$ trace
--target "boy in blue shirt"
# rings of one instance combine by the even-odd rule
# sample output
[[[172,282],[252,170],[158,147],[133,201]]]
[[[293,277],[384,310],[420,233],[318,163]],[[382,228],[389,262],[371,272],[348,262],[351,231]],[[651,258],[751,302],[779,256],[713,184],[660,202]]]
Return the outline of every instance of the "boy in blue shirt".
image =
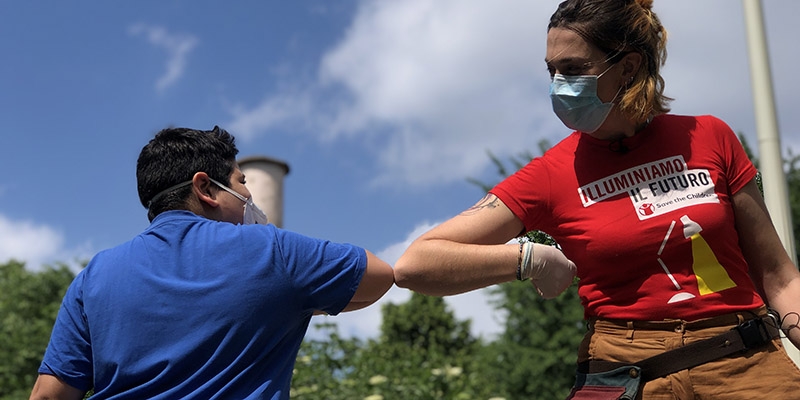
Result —
[[[393,284],[392,267],[361,247],[311,238],[268,225],[265,216],[253,202],[235,158],[238,152],[232,135],[217,127],[209,131],[180,128],[163,129],[142,150],[136,165],[140,202],[147,208],[151,226],[130,241],[98,253],[78,275],[64,297],[31,399],[81,399],[90,388],[101,398],[232,398],[287,399],[296,355],[313,313],[336,314],[365,307],[377,301]]]

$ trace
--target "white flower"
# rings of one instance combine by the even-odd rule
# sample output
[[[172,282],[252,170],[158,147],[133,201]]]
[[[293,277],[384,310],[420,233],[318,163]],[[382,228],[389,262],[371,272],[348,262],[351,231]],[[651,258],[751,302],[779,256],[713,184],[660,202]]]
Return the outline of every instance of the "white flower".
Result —
[[[317,391],[319,386],[315,384],[310,386],[305,386],[290,390],[290,397],[312,393]]]
[[[306,355],[298,358],[297,361],[303,364],[307,364],[306,365],[310,364],[312,360],[310,356]]]
[[[372,385],[378,385],[384,383],[388,381],[388,378],[382,375],[378,375],[374,376],[369,379],[369,383]]]

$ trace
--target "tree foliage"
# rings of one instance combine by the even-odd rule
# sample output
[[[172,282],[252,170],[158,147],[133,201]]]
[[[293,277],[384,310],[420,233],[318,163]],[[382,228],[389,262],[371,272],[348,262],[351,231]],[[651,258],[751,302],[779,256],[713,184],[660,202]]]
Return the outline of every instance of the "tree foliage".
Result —
[[[62,298],[75,275],[65,264],[56,268],[46,267],[38,272],[28,271],[22,262],[13,261],[0,265],[0,399],[6,400],[17,399],[27,399],[38,374],[37,371],[42,359]]]
[[[485,382],[485,365],[480,362],[483,345],[469,334],[470,321],[458,321],[447,307],[443,298],[413,293],[408,302],[401,304],[385,304],[382,309],[383,318],[379,338],[375,340],[344,339],[338,335],[335,323],[320,325],[329,335],[328,340],[306,340],[302,345],[292,384],[292,398],[321,400],[354,399],[420,399],[486,399],[492,397]]]
[[[490,382],[498,386],[498,392],[509,399],[528,398],[566,398],[574,382],[577,348],[585,332],[582,307],[578,297],[576,282],[555,299],[544,300],[528,282],[510,282],[490,287],[490,291],[494,296],[494,307],[506,313],[505,329],[503,334],[487,347]],[[520,169],[534,157],[529,151],[511,159],[509,168],[493,154],[489,155],[501,179]],[[543,231],[529,231],[521,240],[557,246],[553,238]],[[472,179],[469,181],[487,191],[495,186]],[[540,152],[544,152],[551,147],[549,142],[542,140],[538,145]]]
[[[786,161],[787,169],[786,173],[787,179],[789,202],[791,210],[792,222],[792,229],[794,237],[794,242],[796,253],[796,260],[800,261],[800,155],[794,155],[790,150]]]
[[[490,288],[493,306],[505,316],[504,331],[490,343],[470,336],[470,320],[458,321],[442,299],[414,293],[406,303],[383,305],[380,336],[375,339],[344,338],[339,334],[335,322],[317,325],[325,335],[325,340],[306,339],[302,344],[295,367],[291,391],[291,399],[310,400],[361,399],[365,400],[492,399],[556,399],[565,397],[574,381],[576,351],[584,332],[583,315],[575,283],[556,299],[543,300],[528,282],[510,282]],[[11,261],[0,266],[0,400],[26,399],[34,382],[62,297],[75,275],[67,266],[47,267],[37,272],[27,270],[22,262]],[[800,253],[800,156],[789,151],[785,163],[796,247]],[[531,153],[523,153],[504,162],[490,153],[489,157],[497,168],[497,174],[501,179],[519,169],[533,157]],[[556,244],[545,232],[534,231],[526,233],[526,240],[548,244]],[[485,192],[494,185],[469,179]],[[748,155],[758,165],[744,137],[740,137]],[[543,140],[538,148],[542,153],[551,146]]]
[[[791,148],[787,148],[787,157],[783,159],[784,166],[784,170],[787,186],[788,199],[792,221],[792,230],[794,238],[794,246],[796,254],[796,260],[800,260],[800,162],[800,155],[795,155]],[[744,134],[739,133],[739,138],[744,148],[747,155],[757,168],[759,167],[759,160],[753,152]],[[763,189],[760,172],[756,178],[759,188],[763,195]]]
[[[383,308],[380,342],[372,342],[369,350],[375,363],[370,369],[389,377],[390,387],[382,389],[380,394],[389,399],[474,399],[483,389],[473,385],[474,380],[481,371],[473,361],[480,344],[470,334],[470,321],[458,321],[448,308],[443,298],[413,293],[409,301],[403,304],[386,304]],[[389,364],[383,360],[392,360]],[[397,371],[406,371],[402,375]]]
[[[340,336],[335,323],[317,324],[315,328],[327,334],[326,340],[304,340],[299,351],[293,374],[290,397],[294,399],[332,399],[359,398],[357,394],[365,392],[366,381],[358,375],[355,360],[360,359],[365,348],[364,344],[359,338],[347,339]]]

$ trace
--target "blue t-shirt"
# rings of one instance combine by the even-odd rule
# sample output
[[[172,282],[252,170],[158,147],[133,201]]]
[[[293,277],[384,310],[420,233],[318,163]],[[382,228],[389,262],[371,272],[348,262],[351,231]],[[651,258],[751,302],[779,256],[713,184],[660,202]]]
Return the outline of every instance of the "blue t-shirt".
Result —
[[[39,372],[57,376],[70,385],[83,390],[93,389],[99,398],[164,398],[287,399],[295,358],[314,310],[337,314],[349,303],[366,269],[366,252],[360,247],[315,239],[280,229],[272,225],[238,225],[210,220],[186,211],[170,211],[159,215],[145,231],[128,242],[97,254],[69,287],[62,304]]]

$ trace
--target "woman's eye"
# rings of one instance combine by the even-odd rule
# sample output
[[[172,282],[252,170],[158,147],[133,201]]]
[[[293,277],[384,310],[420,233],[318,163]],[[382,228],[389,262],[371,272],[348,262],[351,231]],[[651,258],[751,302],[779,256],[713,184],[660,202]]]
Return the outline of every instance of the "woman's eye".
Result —
[[[548,72],[551,78],[556,74],[567,75],[565,76],[576,75],[580,75],[584,73],[586,69],[584,66],[578,65],[565,65],[567,66],[562,66],[557,69],[553,67],[548,66]]]
[[[579,75],[583,74],[586,70],[587,69],[583,66],[575,65],[574,66],[570,66],[566,68],[564,74],[567,75]]]

